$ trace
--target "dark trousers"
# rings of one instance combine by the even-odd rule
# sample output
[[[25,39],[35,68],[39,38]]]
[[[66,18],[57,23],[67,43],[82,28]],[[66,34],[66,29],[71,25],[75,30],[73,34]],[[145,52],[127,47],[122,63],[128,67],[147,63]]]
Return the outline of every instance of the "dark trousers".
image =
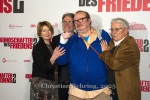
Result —
[[[115,75],[113,70],[109,69],[108,70],[107,74],[108,72],[107,76],[108,74],[108,83],[112,91],[111,98],[112,96],[112,100],[118,100],[118,97],[116,87]],[[117,46],[116,46],[112,48],[111,53],[113,54]]]
[[[119,100],[118,97],[116,89],[111,89],[112,91],[112,95],[111,93],[112,100]]]
[[[59,82],[60,87],[59,88],[58,90],[59,100],[68,100],[68,96],[70,95],[68,95],[69,85],[71,83]]]
[[[108,80],[108,84],[111,90],[112,90],[112,95],[111,93],[112,100],[118,100],[117,90],[116,89],[116,85],[115,78],[114,71],[110,69],[107,70]]]

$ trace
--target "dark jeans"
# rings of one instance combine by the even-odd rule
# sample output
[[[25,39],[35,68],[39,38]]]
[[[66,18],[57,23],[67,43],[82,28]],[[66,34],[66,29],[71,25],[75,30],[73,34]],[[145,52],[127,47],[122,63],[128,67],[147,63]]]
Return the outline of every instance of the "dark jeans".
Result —
[[[110,69],[107,70],[108,80],[108,84],[110,87],[112,91],[111,98],[112,96],[112,100],[118,100],[117,90],[116,89],[116,85],[115,78],[114,71]]]
[[[60,87],[59,88],[58,90],[59,100],[68,100],[68,96],[69,84],[71,83],[59,82]]]
[[[111,93],[112,100],[119,100],[118,97],[116,89],[111,89],[112,91],[112,95]]]

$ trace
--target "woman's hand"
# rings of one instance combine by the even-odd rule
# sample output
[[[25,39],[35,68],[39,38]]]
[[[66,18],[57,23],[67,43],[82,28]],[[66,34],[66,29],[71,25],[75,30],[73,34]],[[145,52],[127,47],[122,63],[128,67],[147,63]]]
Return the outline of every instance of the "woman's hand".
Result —
[[[53,65],[55,61],[55,60],[61,56],[65,53],[65,51],[63,47],[61,49],[60,46],[58,46],[58,48],[57,46],[53,52],[51,59],[50,57],[50,61]]]

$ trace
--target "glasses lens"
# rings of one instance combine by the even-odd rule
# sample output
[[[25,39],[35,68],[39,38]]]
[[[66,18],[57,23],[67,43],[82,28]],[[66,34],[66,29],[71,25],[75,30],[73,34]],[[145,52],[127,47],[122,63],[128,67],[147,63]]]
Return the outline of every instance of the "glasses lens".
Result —
[[[83,22],[83,21],[86,17],[82,18],[81,18],[77,20],[74,20],[75,23],[79,23],[77,22],[81,23]]]

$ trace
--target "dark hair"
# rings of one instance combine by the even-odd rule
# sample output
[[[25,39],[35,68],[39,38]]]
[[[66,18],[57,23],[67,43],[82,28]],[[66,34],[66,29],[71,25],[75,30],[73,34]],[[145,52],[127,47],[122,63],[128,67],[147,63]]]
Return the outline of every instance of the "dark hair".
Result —
[[[68,16],[72,18],[73,19],[74,18],[74,14],[72,13],[65,13],[64,15],[63,13],[62,20],[64,20],[64,17]]]
[[[82,12],[80,13],[85,13],[86,16],[84,16],[88,19],[90,19],[90,14],[87,12],[82,10],[78,10],[75,14],[79,13]]]
[[[87,12],[82,10],[78,10],[75,14],[80,13],[84,13],[86,18],[87,18],[87,20],[91,19],[90,14]],[[92,22],[92,20],[90,23],[91,26]]]

